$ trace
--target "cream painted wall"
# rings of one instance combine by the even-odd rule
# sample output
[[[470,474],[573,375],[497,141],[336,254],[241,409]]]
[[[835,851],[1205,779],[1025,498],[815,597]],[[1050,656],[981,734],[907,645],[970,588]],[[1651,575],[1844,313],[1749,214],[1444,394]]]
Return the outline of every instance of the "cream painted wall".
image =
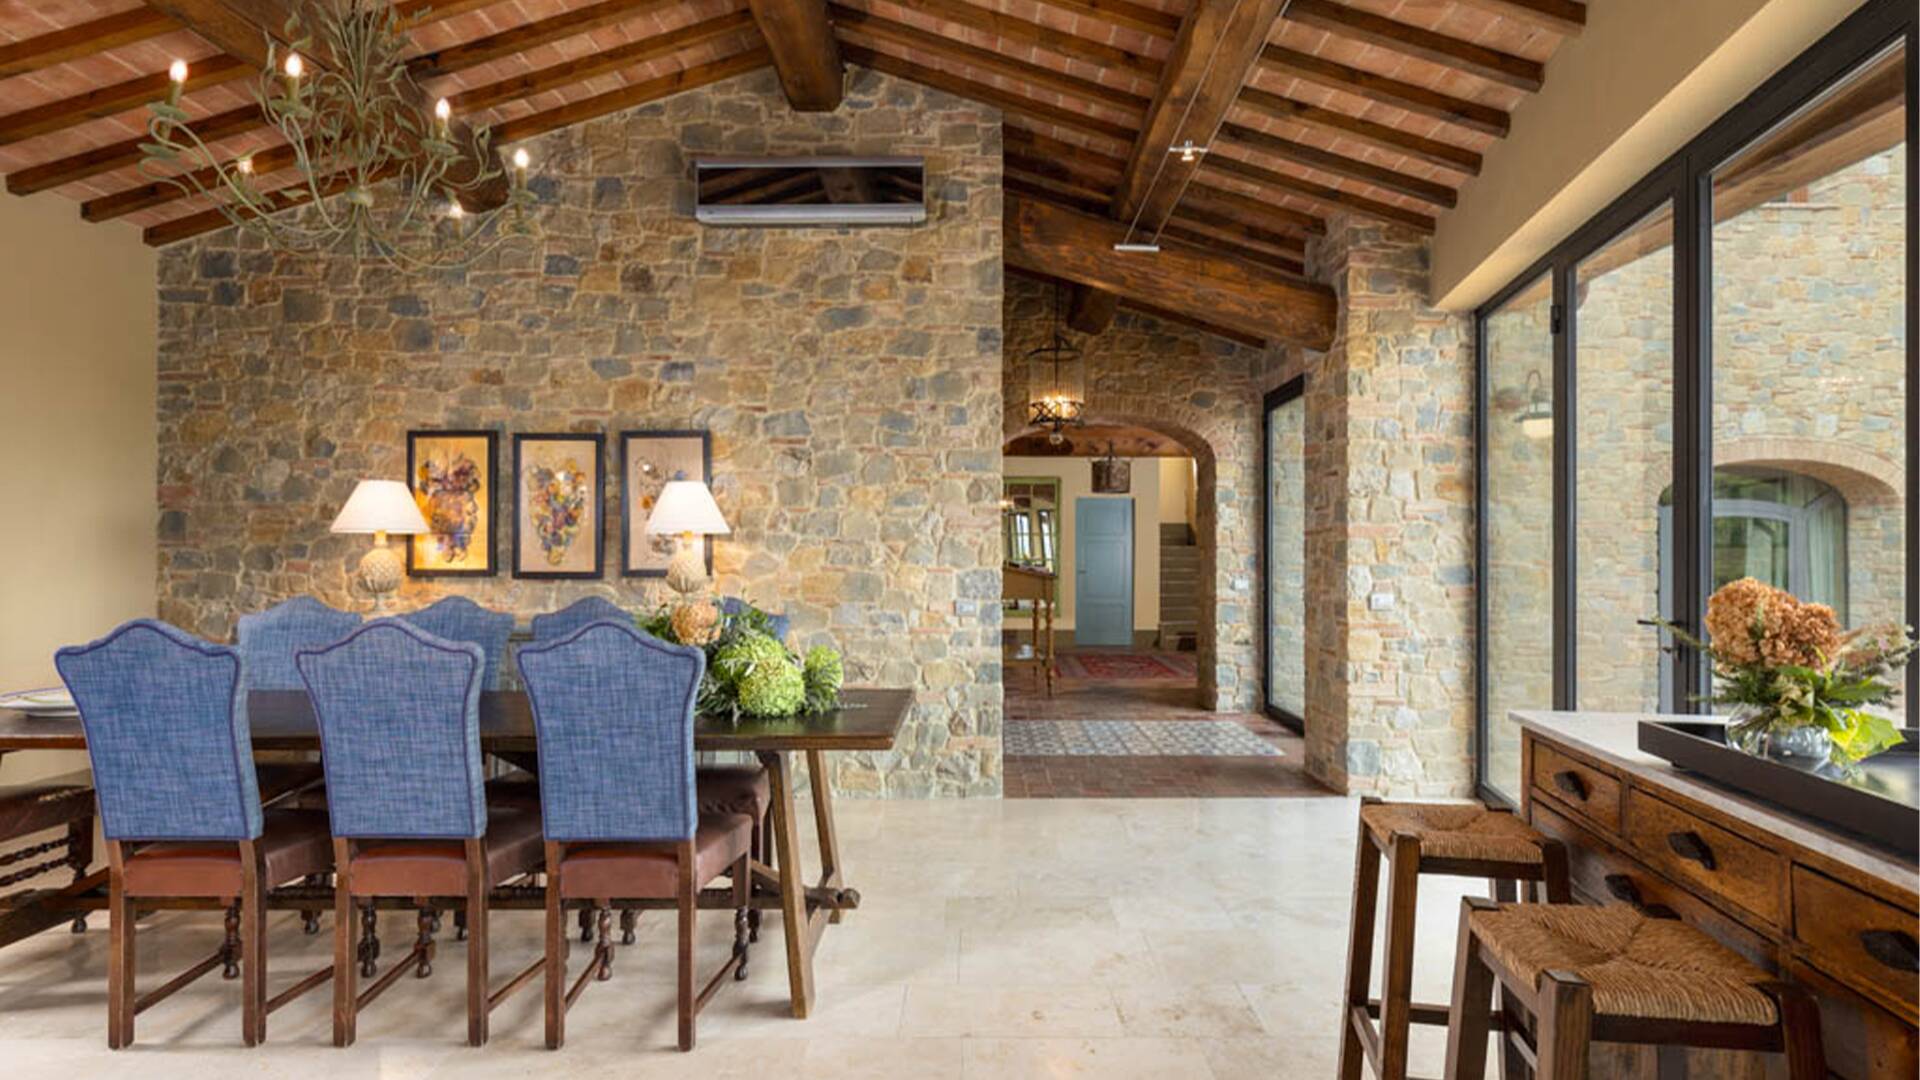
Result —
[[[1164,524],[1191,523],[1194,519],[1194,502],[1196,495],[1195,462],[1190,458],[1159,458],[1159,522]]]
[[[1485,152],[1482,174],[1462,186],[1458,207],[1440,216],[1434,244],[1430,293],[1434,307],[1462,311],[1478,306],[1859,7],[1863,0],[1608,0],[1589,5],[1585,32],[1564,42],[1548,64],[1545,88],[1513,110],[1511,134]]]
[[[1132,459],[1131,492],[1127,495],[1097,495],[1091,490],[1091,458],[1009,456],[1003,460],[1005,477],[1058,477],[1061,481],[1061,563],[1060,610],[1054,623],[1057,631],[1070,631],[1074,625],[1075,603],[1075,508],[1077,498],[1132,498],[1135,502],[1134,599],[1134,630],[1158,630],[1160,574],[1159,511],[1162,501],[1160,459]],[[1008,616],[1007,628],[1021,631],[1029,625],[1024,616]],[[1070,637],[1061,637],[1060,645],[1070,644]]]
[[[28,198],[0,197],[0,399],[0,504],[9,516],[0,544],[0,689],[57,684],[51,653],[61,645],[93,639],[125,619],[153,614],[156,594],[156,256],[132,227],[83,223],[71,199],[49,194]],[[0,762],[0,777],[10,782],[80,767],[81,755],[14,755]]]

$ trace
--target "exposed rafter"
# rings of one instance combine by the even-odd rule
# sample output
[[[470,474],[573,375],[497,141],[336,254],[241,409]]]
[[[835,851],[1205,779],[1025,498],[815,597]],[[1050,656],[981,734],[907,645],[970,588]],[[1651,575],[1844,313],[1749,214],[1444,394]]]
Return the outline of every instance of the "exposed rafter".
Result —
[[[1238,104],[1271,119],[1290,121],[1468,175],[1479,175],[1483,158],[1475,151],[1332,110],[1300,102],[1249,86],[1241,89]]]
[[[1224,124],[1220,133],[1224,141],[1327,173],[1359,181],[1441,207],[1453,207],[1458,200],[1454,189],[1442,184],[1396,172],[1390,169],[1349,158],[1312,146],[1237,124]]]
[[[1293,0],[1287,11],[1287,20],[1321,29],[1350,39],[1459,70],[1486,80],[1528,92],[1537,92],[1544,82],[1544,67],[1537,62],[1326,0]]]
[[[1584,30],[1586,22],[1586,4],[1580,0],[1458,0],[1469,6],[1563,36],[1576,36]]]
[[[132,44],[178,29],[178,24],[161,12],[147,8],[134,8],[23,40],[0,45],[0,79],[10,78],[59,64],[78,60],[125,45]]]
[[[751,11],[768,45],[789,106],[798,111],[831,111],[839,106],[844,92],[844,76],[839,50],[829,19],[826,0],[749,0]]]
[[[1330,212],[1347,209],[1406,224],[1425,232],[1433,232],[1436,223],[1432,217],[1350,192],[1318,184],[1287,174],[1280,173],[1219,152],[1208,154],[1202,168],[1256,184],[1285,191],[1323,206]]]
[[[508,29],[476,39],[414,56],[408,62],[409,73],[418,81],[438,78],[648,14],[671,10],[680,6],[680,0],[602,0],[597,3]]]
[[[926,16],[999,36],[1014,42],[1099,66],[1120,69],[1150,80],[1158,80],[1163,66],[1158,61],[1127,50],[1038,24],[963,0],[896,0],[899,6]]]
[[[165,98],[173,85],[166,71],[162,71],[5,115],[0,117],[0,145],[7,145],[91,121],[117,115]],[[189,91],[229,82],[250,75],[246,64],[229,56],[214,55],[191,64],[185,87]]]
[[[1506,137],[1510,127],[1510,118],[1506,112],[1465,99],[1349,66],[1328,61],[1304,52],[1269,44],[1262,52],[1261,63],[1267,69],[1463,128],[1498,137]]]
[[[873,69],[904,78],[972,100],[996,106],[1003,110],[1123,143],[1131,142],[1135,134],[1134,129],[1078,111],[1044,103],[988,85],[922,66],[864,46],[843,42],[842,51],[848,60]]]

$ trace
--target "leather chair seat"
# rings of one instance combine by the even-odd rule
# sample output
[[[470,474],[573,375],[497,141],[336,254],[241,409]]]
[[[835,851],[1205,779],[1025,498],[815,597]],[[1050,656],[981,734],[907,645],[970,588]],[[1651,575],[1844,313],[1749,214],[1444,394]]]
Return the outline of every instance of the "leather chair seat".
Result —
[[[770,781],[766,768],[755,765],[718,765],[702,767],[696,771],[698,809],[703,814],[749,814],[756,822],[764,820],[771,802]]]
[[[467,864],[463,839],[416,839],[362,840],[354,853],[349,880],[353,896],[464,896],[467,891]],[[540,869],[543,858],[543,839],[537,807],[510,805],[491,808],[485,841],[487,884],[489,888]]]
[[[673,898],[677,895],[678,875],[674,843],[584,843],[567,845],[559,867],[548,869],[564,898],[633,899]],[[702,815],[694,840],[694,873],[696,889],[728,871],[749,849],[752,819],[744,814]]]
[[[239,844],[232,841],[160,841],[139,846],[124,861],[124,878],[127,894],[134,896],[193,896],[238,897],[243,881]],[[312,810],[270,809],[264,813],[263,832],[255,844],[263,864],[261,883],[269,888],[307,875],[329,872],[333,863],[329,824],[326,813]]]
[[[90,774],[84,770],[29,784],[0,786],[0,839],[7,839],[64,826],[94,815],[95,806]]]

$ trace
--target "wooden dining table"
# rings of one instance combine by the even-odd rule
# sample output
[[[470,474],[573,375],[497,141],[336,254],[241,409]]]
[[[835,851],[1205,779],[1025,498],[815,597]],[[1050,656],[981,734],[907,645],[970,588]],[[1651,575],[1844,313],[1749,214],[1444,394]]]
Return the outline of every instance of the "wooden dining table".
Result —
[[[698,717],[693,740],[696,752],[749,752],[765,765],[770,779],[773,865],[755,860],[751,906],[781,913],[793,1015],[805,1019],[815,1000],[813,957],[823,930],[860,905],[859,893],[844,881],[825,756],[832,752],[890,750],[912,704],[909,690],[848,688],[839,707],[831,712],[788,719]],[[248,714],[253,748],[259,752],[320,751],[319,734],[309,698],[303,691],[253,691],[248,698]],[[479,725],[482,752],[537,773],[537,741],[528,699],[522,691],[492,691],[481,694]],[[41,890],[7,904],[0,922],[0,946],[8,943],[5,928],[40,928],[71,917],[72,912],[104,908],[105,891],[96,874],[73,887]],[[0,753],[85,749],[85,739],[79,720],[35,718],[0,708]],[[819,850],[820,874],[810,885],[803,876],[792,754],[804,754],[811,783],[810,797]],[[317,899],[331,903],[331,889],[294,884],[274,891],[269,906],[285,909],[311,908]],[[491,900],[491,907],[537,910],[544,902],[540,889],[508,885]],[[701,907],[732,907],[731,889],[702,894]],[[615,905],[640,909],[672,907],[670,901],[625,901]]]

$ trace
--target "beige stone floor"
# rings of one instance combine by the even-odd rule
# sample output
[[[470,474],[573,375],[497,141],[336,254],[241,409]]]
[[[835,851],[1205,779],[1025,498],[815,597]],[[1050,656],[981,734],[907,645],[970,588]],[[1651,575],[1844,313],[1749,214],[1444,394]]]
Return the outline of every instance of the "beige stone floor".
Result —
[[[864,907],[827,933],[818,956],[819,997],[815,1017],[799,1022],[787,1016],[778,916],[769,918],[747,982],[726,986],[700,1021],[698,1049],[686,1056],[673,1051],[672,921],[643,918],[639,943],[620,951],[613,981],[593,984],[570,1016],[568,1046],[556,1053],[542,1049],[538,992],[525,992],[493,1014],[493,1042],[479,1050],[464,1046],[464,952],[448,943],[430,980],[403,979],[362,1015],[358,1045],[343,1051],[329,1046],[328,993],[318,990],[271,1017],[268,1045],[250,1051],[238,1045],[237,985],[210,977],[140,1016],[137,1046],[115,1054],[104,1049],[105,926],[77,938],[60,929],[0,951],[0,1077],[208,1078],[217,1077],[744,1077],[920,1078],[1057,1077],[1265,1080],[1333,1075],[1350,886],[1355,801],[1332,797],[1267,800],[1005,800],[839,803],[845,860]],[[150,988],[217,944],[218,916],[167,913],[142,925],[143,988]],[[1434,878],[1420,899],[1419,996],[1445,1000],[1461,886]],[[270,969],[275,990],[327,961],[331,932],[308,939],[290,914],[271,923]],[[536,956],[541,926],[538,913],[495,913],[495,983]],[[1443,1033],[1416,1033],[1414,1073],[1439,1075]],[[730,919],[705,918],[701,969],[724,958]],[[390,958],[411,940],[411,915],[382,922]]]

